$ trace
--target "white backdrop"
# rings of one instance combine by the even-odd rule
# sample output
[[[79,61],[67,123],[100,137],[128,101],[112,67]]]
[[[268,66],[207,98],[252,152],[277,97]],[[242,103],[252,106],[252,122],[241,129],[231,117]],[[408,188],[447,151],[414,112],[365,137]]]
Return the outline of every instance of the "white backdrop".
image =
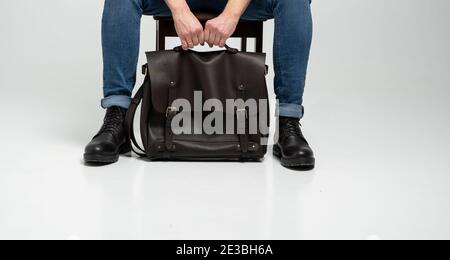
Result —
[[[100,27],[103,0],[21,0],[1,0],[0,5],[0,110],[1,127],[0,144],[0,238],[220,238],[224,239],[295,238],[450,238],[449,203],[450,166],[447,162],[450,150],[450,125],[448,120],[450,91],[450,2],[446,0],[421,1],[417,0],[315,0],[313,4],[315,30],[310,69],[305,97],[306,117],[303,122],[306,133],[316,151],[318,167],[311,173],[294,172],[281,168],[270,154],[263,164],[148,163],[134,158],[122,158],[118,164],[101,168],[85,167],[81,160],[84,146],[98,129],[104,112],[99,107],[102,90]],[[155,29],[152,17],[145,17],[142,24],[141,65],[145,50],[155,50]],[[266,22],[265,49],[271,58],[273,22]],[[178,44],[174,39],[169,46]]]

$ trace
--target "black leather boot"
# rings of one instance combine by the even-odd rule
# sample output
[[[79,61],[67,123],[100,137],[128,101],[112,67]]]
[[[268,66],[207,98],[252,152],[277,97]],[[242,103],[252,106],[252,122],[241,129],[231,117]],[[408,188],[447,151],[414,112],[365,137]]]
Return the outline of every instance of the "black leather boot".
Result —
[[[274,155],[280,159],[282,165],[286,167],[296,167],[301,168],[310,169],[314,168],[315,164],[315,160],[313,152],[304,136],[303,135],[300,126],[299,119],[283,117],[279,117],[278,134],[279,137],[278,142],[274,147]]]
[[[118,161],[120,154],[131,152],[131,147],[126,138],[126,134],[124,124],[125,116],[127,110],[119,107],[112,107],[107,109],[107,110],[103,125],[99,131],[85,149],[84,158],[86,163],[113,163]]]

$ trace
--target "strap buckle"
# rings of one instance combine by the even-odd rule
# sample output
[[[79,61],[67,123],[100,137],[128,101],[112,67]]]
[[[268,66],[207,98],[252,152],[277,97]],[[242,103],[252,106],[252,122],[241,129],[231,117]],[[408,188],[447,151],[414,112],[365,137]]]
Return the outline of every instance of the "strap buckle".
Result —
[[[171,106],[173,107],[168,107],[166,110],[166,118],[168,117],[170,113],[176,113],[178,112],[178,108],[176,107]]]
[[[146,64],[142,66],[142,75],[145,75],[145,77],[148,73],[148,64]]]

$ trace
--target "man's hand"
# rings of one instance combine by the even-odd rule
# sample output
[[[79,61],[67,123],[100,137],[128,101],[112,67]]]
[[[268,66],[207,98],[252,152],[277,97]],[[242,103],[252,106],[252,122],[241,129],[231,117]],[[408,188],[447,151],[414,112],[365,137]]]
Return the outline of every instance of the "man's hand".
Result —
[[[185,51],[191,48],[200,44],[202,45],[205,43],[203,27],[199,21],[191,11],[185,0],[165,0],[171,10],[175,26],[176,31],[181,41],[182,46]]]
[[[204,37],[204,33],[202,25],[191,11],[186,11],[178,13],[174,13],[173,16],[176,31],[181,41],[183,49],[187,50],[188,49],[201,44],[202,46],[205,42]]]
[[[252,0],[228,0],[227,6],[223,12],[220,16],[207,22],[205,28],[205,41],[211,46],[217,46],[224,47],[227,41],[235,31],[241,17]]]
[[[207,22],[204,31],[201,24],[195,16],[190,10],[186,0],[165,0],[172,13],[177,33],[180,38],[183,49],[186,50],[200,44],[203,45],[206,41],[211,47],[215,45],[216,46],[224,47],[228,39],[235,31],[240,18],[249,4],[251,0],[229,0],[223,13],[218,17]]]
[[[237,25],[239,21],[239,17],[234,16],[226,14],[227,13],[222,13],[221,15],[207,22],[205,27],[204,36],[205,41],[211,46],[209,47],[217,46],[224,47],[227,41],[236,29]]]

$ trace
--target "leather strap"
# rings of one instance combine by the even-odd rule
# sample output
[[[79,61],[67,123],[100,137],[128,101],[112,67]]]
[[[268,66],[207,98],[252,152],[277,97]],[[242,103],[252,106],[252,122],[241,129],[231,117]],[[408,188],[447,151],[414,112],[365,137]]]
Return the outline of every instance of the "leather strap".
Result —
[[[247,153],[249,148],[248,128],[248,114],[244,104],[244,107],[238,107],[237,114],[237,126],[240,143],[242,153]],[[237,99],[241,99],[245,102],[246,101],[245,86],[241,84],[238,88],[237,95]],[[244,129],[240,129],[240,130],[244,130],[239,132],[239,127],[243,126],[239,126],[240,118],[241,118],[244,117],[244,123],[245,121]],[[240,132],[244,132],[244,134],[239,134]]]
[[[165,136],[165,142],[166,150],[169,151],[175,151],[176,147],[173,144],[173,138],[174,134],[172,130],[172,122],[173,118],[177,115],[178,110],[177,108],[172,106],[173,102],[175,101],[177,97],[176,88],[176,84],[172,81],[169,86],[168,93],[168,106],[166,111],[166,115]]]
[[[136,112],[137,109],[143,97],[143,93],[144,87],[148,80],[148,77],[146,76],[144,83],[140,88],[134,97],[131,101],[131,103],[126,115],[125,120],[125,127],[127,136],[127,140],[131,140],[132,144],[131,147],[133,151],[133,152],[142,157],[147,157],[145,149],[141,148],[139,144],[137,142],[134,132],[134,120]],[[135,148],[136,146],[137,150]]]

